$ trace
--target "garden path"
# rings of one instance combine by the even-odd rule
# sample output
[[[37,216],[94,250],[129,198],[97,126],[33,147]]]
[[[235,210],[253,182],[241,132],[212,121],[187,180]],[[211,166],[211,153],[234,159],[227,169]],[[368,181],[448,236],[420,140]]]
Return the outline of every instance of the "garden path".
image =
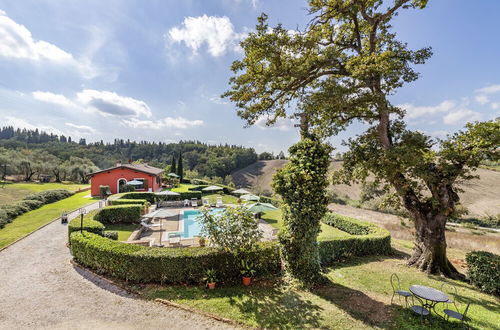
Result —
[[[150,301],[141,300],[115,286],[103,281],[91,273],[74,268],[70,262],[71,257],[67,246],[67,226],[55,221],[35,232],[31,235],[0,252],[0,329],[105,329],[166,329],[206,329],[215,328],[220,329],[233,328],[232,326],[203,316]],[[96,209],[98,203],[94,203],[88,209]],[[73,218],[78,215],[73,213],[69,218]]]

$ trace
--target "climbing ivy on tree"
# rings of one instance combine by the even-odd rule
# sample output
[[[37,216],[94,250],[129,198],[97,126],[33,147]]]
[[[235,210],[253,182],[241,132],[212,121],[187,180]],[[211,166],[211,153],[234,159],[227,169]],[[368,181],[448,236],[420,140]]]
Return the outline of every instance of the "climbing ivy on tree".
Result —
[[[275,191],[282,196],[284,203],[282,207],[284,223],[284,228],[280,236],[280,242],[282,250],[282,262],[286,273],[306,285],[317,282],[320,277],[320,267],[317,240],[320,229],[320,220],[327,211],[326,189],[328,185],[327,172],[330,161],[329,155],[332,149],[329,145],[322,143],[316,136],[306,134],[303,139],[289,149],[290,157],[290,162],[276,172],[272,185]]]

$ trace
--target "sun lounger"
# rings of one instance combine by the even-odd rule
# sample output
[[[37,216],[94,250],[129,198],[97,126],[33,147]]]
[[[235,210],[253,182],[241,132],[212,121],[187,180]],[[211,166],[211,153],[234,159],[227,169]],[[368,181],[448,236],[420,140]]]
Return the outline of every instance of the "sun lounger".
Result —
[[[206,207],[210,207],[210,203],[208,198],[203,198],[202,201],[202,205]]]
[[[142,225],[145,229],[146,230],[151,230],[151,229],[156,227],[160,227],[160,223],[156,224],[151,224],[144,221],[141,221],[141,227]]]
[[[217,197],[216,206],[217,207],[219,208],[224,206],[222,199],[222,197]]]
[[[189,199],[185,199],[184,202],[184,207],[189,207],[191,204]]]
[[[191,199],[191,206],[194,207],[198,207],[198,200],[196,198],[192,198],[194,199]]]

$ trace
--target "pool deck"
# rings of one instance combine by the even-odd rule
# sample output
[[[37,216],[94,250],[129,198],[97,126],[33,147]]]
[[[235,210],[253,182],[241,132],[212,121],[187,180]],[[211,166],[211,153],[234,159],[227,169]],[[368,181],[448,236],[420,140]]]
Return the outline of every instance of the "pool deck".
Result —
[[[151,224],[160,224],[161,220],[161,226],[154,227],[150,229],[142,231],[137,239],[141,241],[147,241],[154,240],[154,245],[158,246],[160,244],[166,247],[193,247],[200,246],[198,237],[190,238],[182,238],[179,244],[171,244],[164,238],[168,236],[166,233],[183,231],[182,224],[182,215],[184,211],[191,210],[197,210],[197,208],[187,207],[181,208],[169,208],[167,209],[176,215],[158,220],[152,221]],[[259,227],[263,233],[263,241],[276,240],[277,230],[265,221],[260,220]]]

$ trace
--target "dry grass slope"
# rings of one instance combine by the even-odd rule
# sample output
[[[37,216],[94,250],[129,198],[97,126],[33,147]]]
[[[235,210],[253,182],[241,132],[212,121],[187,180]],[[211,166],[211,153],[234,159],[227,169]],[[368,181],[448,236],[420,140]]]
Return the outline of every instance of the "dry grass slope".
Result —
[[[469,210],[471,216],[480,216],[495,215],[500,213],[500,172],[481,168],[475,172],[479,177],[460,186],[465,191],[460,194],[462,202]],[[243,187],[251,189],[255,193],[266,191],[272,191],[271,184],[273,176],[277,169],[282,167],[288,162],[285,160],[270,160],[268,161],[259,161],[251,165],[232,174],[233,180],[238,187]],[[347,196],[352,199],[359,199],[360,189],[360,185],[337,185],[331,188],[341,196]],[[332,162],[331,170],[340,168],[343,162]]]

